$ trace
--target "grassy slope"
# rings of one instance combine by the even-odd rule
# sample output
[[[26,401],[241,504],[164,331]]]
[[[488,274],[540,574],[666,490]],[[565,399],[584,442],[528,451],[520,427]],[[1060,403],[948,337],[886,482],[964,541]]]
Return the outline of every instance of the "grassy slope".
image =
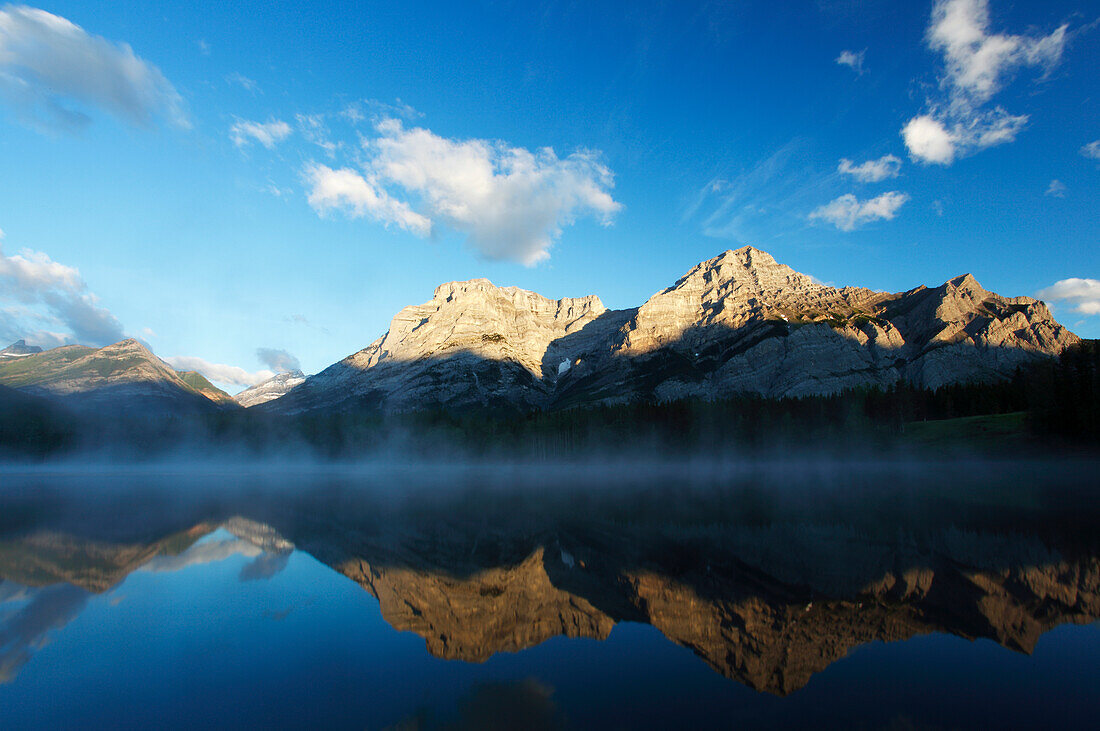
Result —
[[[66,371],[70,369],[74,361],[95,352],[95,348],[80,346],[65,346],[29,356],[0,362],[0,384],[13,388],[34,385],[65,377]]]
[[[178,372],[179,377],[188,387],[197,393],[217,403],[236,403],[230,395],[224,391],[215,387],[212,383],[199,373],[194,371],[186,371],[184,372]]]

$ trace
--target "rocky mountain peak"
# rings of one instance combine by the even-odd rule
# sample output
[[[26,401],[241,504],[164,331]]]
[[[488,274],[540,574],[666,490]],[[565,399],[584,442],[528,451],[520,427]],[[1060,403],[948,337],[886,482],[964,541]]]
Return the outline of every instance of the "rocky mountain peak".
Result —
[[[241,406],[247,408],[280,398],[304,382],[306,377],[299,369],[281,373],[256,385],[244,390],[232,397],[234,401]]]
[[[99,353],[103,355],[112,355],[135,354],[152,357],[156,357],[141,342],[133,338],[127,338],[116,343],[105,346],[99,349]]]
[[[778,262],[769,253],[748,246],[735,250],[730,250],[695,266],[671,287],[655,295],[640,307],[622,342],[623,353],[637,355],[680,342],[686,348],[693,349],[704,331],[730,331],[740,329],[750,322],[823,318],[830,313],[848,314],[880,298],[880,294],[867,289],[850,287],[836,288],[820,284],[812,278]]]
[[[20,339],[2,350],[0,350],[0,357],[5,358],[14,358],[27,356],[42,352],[42,348],[38,346],[28,346],[24,339]]]
[[[496,300],[510,303],[511,306],[543,312],[563,310],[578,312],[589,310],[597,310],[601,311],[606,310],[598,296],[592,295],[576,298],[551,299],[531,291],[512,286],[498,287],[485,277],[471,280],[449,282],[439,285],[433,292],[432,303],[439,303],[440,307],[447,305],[466,307]]]
[[[393,411],[433,408],[497,407],[524,410],[646,400],[666,401],[687,398],[721,398],[750,392],[769,397],[797,397],[905,382],[932,389],[949,383],[1006,378],[1028,361],[1057,355],[1079,339],[1055,321],[1043,304],[1027,297],[1006,298],[985,290],[971,274],[959,276],[935,288],[919,287],[897,295],[858,287],[827,286],[749,245],[703,261],[636,309],[608,311],[598,297],[551,299],[517,287],[498,287],[483,278],[437,286],[430,302],[402,309],[393,319],[390,330],[371,345],[308,380],[272,408],[290,412],[347,404]]]
[[[811,277],[800,273],[785,265],[780,264],[769,254],[750,246],[746,246],[735,250],[728,250],[716,257],[702,262],[691,269],[675,284],[665,292],[687,290],[699,293],[703,299],[715,300],[735,294],[746,295],[802,288],[813,288],[819,286]]]

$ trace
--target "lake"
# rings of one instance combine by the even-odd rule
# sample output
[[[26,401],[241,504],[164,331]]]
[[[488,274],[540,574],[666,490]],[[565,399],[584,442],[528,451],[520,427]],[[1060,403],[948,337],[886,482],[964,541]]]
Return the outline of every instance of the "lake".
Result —
[[[232,727],[311,728],[664,728],[675,727],[1038,728],[1091,725],[1100,711],[1100,549],[1095,462],[889,463],[794,460],[745,464],[400,465],[310,466],[163,465],[9,469],[0,472],[0,721],[4,728]]]

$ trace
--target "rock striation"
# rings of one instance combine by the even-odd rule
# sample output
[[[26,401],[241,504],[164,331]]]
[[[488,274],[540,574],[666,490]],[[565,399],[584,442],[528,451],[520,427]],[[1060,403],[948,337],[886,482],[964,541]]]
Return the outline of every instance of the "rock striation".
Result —
[[[863,288],[826,286],[752,247],[742,247],[696,265],[671,287],[655,294],[638,308],[609,311],[596,296],[555,300],[513,287],[497,287],[484,279],[440,285],[429,303],[403,309],[393,320],[388,332],[369,346],[320,373],[266,408],[290,413],[322,408],[366,408],[384,411],[477,407],[526,410],[691,398],[714,399],[749,393],[774,398],[832,394],[854,387],[886,387],[902,381],[930,389],[952,383],[1004,379],[1030,360],[1056,356],[1080,339],[1056,321],[1042,302],[1026,297],[1007,298],[986,290],[968,273],[933,289],[923,286],[897,295]]]
[[[281,373],[254,386],[249,387],[232,397],[234,401],[242,407],[248,408],[268,402],[281,397],[304,382],[307,378],[300,370]]]

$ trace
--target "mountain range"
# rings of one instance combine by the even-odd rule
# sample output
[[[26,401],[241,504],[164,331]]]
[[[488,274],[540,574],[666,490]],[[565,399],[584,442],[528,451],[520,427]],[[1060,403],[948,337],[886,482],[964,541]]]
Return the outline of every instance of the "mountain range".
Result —
[[[831,394],[855,387],[885,387],[903,381],[931,390],[950,383],[1003,380],[1028,361],[1057,355],[1080,339],[1054,320],[1044,303],[1028,297],[1007,298],[985,290],[971,275],[957,277],[936,288],[921,287],[895,294],[854,287],[830,287],[775,261],[768,253],[746,246],[698,264],[672,285],[634,309],[608,310],[597,296],[554,300],[514,287],[497,287],[484,278],[440,285],[429,302],[399,311],[384,336],[260,408],[283,413],[352,407],[404,412],[428,408],[504,408],[518,411],[691,398],[713,399],[748,393],[773,398]]]
[[[921,286],[899,294],[825,285],[782,264],[758,248],[742,247],[703,262],[638,307],[610,311],[596,295],[555,300],[515,287],[497,287],[484,278],[440,285],[429,302],[400,310],[383,337],[310,378],[298,372],[282,373],[232,397],[195,372],[177,372],[133,338],[99,349],[74,344],[45,351],[17,342],[0,353],[0,385],[81,405],[133,404],[163,410],[257,408],[263,412],[289,414],[323,410],[367,409],[383,412],[490,409],[516,412],[626,403],[725,398],[745,394],[782,398],[827,395],[858,387],[884,388],[902,382],[930,390],[952,383],[989,382],[1010,377],[1021,364],[1058,355],[1081,340],[1054,319],[1044,303],[1028,297],[1005,297],[986,290],[969,273],[932,288]]]

